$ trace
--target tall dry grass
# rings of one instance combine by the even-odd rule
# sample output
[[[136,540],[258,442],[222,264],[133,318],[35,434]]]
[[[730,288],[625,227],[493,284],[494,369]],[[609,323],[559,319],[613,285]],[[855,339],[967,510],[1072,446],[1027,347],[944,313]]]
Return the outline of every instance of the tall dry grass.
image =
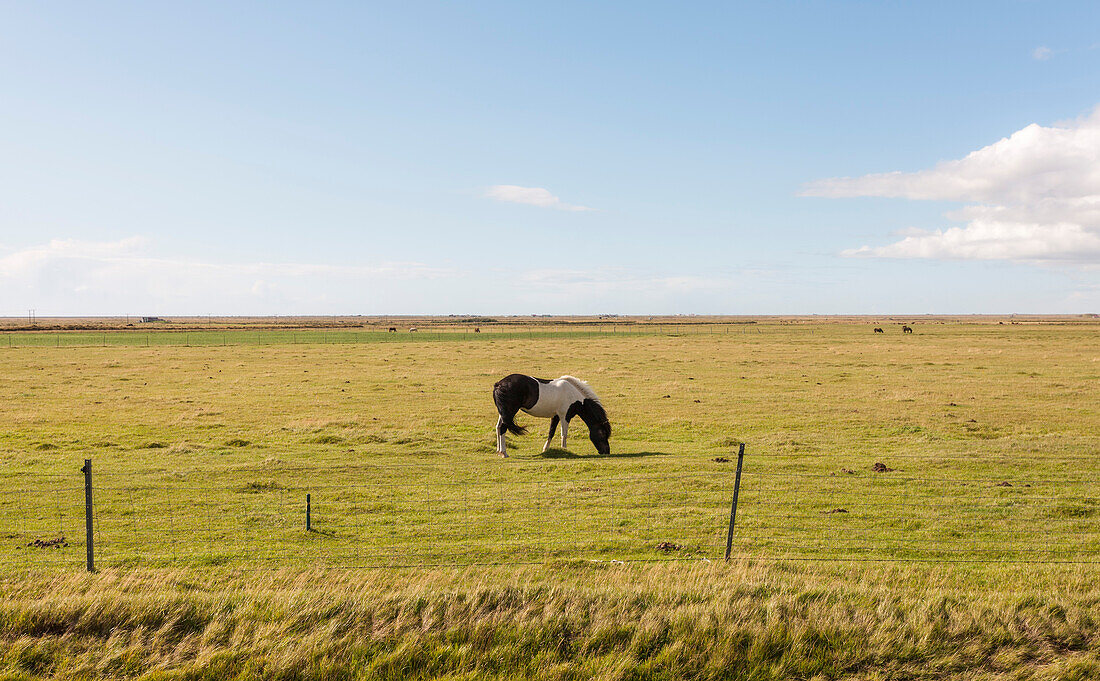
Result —
[[[1001,566],[964,579],[892,566],[834,566],[828,570],[788,564],[682,564],[645,566],[565,563],[538,568],[414,571],[138,572],[8,578],[0,611],[0,669],[7,678],[294,679],[634,679],[945,678],[1080,679],[1100,677],[1100,637],[1096,626],[1100,589],[1089,570],[1054,570]]]

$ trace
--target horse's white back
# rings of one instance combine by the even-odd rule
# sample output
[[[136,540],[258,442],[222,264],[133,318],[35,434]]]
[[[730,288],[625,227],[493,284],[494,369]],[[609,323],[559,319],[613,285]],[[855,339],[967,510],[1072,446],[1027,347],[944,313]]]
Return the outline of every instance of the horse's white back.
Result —
[[[592,399],[598,401],[598,397],[588,384],[572,376],[563,376],[545,383],[539,383],[539,399],[533,407],[524,411],[533,416],[544,418],[550,418],[556,415],[564,419],[571,405],[576,402],[582,402],[586,399]]]
[[[591,399],[597,402],[601,401],[593,389],[589,385],[587,382],[571,376],[565,375],[556,380],[567,382],[574,386],[586,399]]]

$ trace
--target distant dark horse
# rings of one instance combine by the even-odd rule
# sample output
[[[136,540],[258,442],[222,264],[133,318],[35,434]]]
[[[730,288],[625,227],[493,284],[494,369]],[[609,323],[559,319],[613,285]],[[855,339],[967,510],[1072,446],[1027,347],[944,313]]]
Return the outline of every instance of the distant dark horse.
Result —
[[[881,328],[878,327],[874,328],[874,333],[884,333],[884,330]]]
[[[388,332],[393,333],[397,331],[396,327],[388,327]]]
[[[610,454],[609,440],[611,429],[606,412],[595,392],[585,382],[570,376],[563,376],[555,380],[537,379],[523,374],[512,374],[494,384],[493,397],[499,416],[496,429],[498,453],[507,458],[506,431],[518,435],[525,434],[526,429],[515,424],[514,417],[520,409],[533,416],[551,419],[549,433],[542,451],[546,452],[560,421],[561,427],[561,448],[566,449],[569,422],[575,416],[580,416],[587,426],[590,438],[598,453],[605,455]]]
[[[913,333],[913,329],[906,325],[903,325],[902,330],[903,333],[907,334],[911,334]]]

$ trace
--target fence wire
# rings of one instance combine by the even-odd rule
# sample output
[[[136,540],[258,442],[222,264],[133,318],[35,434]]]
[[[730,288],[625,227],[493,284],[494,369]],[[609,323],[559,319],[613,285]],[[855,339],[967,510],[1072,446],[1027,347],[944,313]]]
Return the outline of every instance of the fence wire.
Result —
[[[98,567],[243,564],[363,567],[527,563],[560,560],[646,561],[722,559],[725,550],[734,480],[733,468],[597,477],[550,465],[540,470],[504,469],[490,479],[465,479],[454,470],[401,467],[221,471],[200,482],[97,469],[93,476],[95,561]],[[884,471],[819,472],[824,466],[746,456],[731,547],[734,557],[808,561],[1034,562],[1100,563],[1100,482],[1095,475],[1002,480]],[[0,564],[6,568],[83,567],[86,547],[83,476],[24,473],[0,476]],[[309,528],[306,524],[307,493],[310,501]]]
[[[762,330],[755,322],[689,323],[592,323],[530,324],[515,323],[410,325],[406,323],[384,324],[367,327],[225,329],[192,327],[172,328],[168,324],[124,329],[98,330],[0,330],[0,348],[157,347],[267,346],[309,344],[342,345],[376,343],[443,341],[471,341],[479,339],[581,339],[611,336],[700,335],[760,334]]]

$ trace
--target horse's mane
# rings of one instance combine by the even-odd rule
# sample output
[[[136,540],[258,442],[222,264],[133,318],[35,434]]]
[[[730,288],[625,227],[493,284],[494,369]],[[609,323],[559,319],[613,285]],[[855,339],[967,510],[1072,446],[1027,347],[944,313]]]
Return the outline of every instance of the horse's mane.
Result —
[[[559,380],[563,380],[569,383],[579,390],[585,398],[590,399],[602,406],[600,399],[595,392],[586,382],[571,376],[565,375],[567,376],[561,376]]]

